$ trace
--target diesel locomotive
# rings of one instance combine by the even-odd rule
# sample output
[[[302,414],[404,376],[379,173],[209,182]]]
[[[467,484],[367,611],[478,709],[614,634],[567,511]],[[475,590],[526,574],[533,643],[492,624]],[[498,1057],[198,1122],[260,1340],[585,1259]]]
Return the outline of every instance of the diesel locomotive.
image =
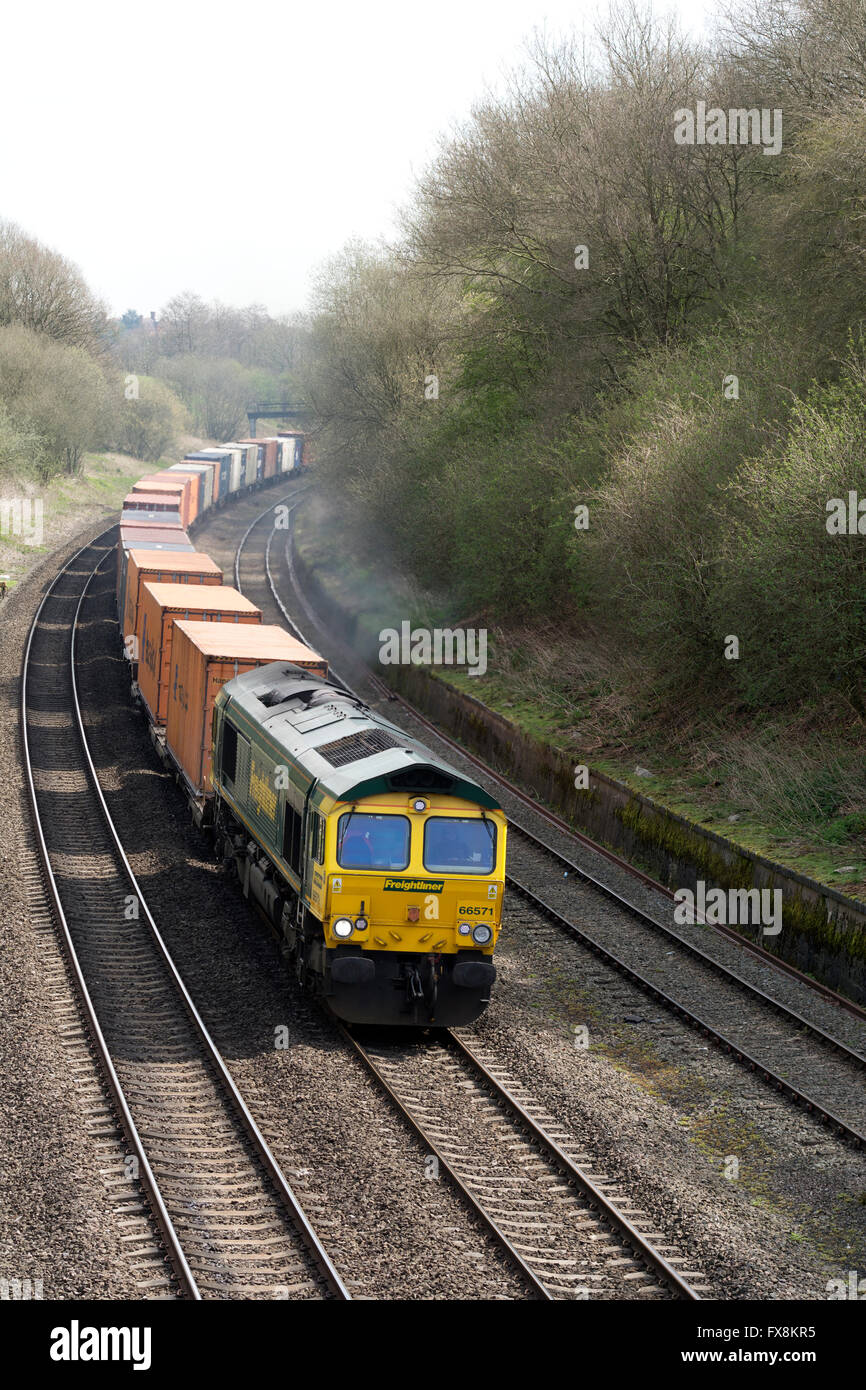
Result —
[[[299,980],[343,1020],[359,1023],[450,1027],[470,1023],[486,1009],[495,977],[493,954],[500,928],[505,875],[506,819],[498,803],[482,788],[344,690],[293,665],[274,661],[227,681],[214,700],[212,757],[213,821],[218,856],[275,930]]]

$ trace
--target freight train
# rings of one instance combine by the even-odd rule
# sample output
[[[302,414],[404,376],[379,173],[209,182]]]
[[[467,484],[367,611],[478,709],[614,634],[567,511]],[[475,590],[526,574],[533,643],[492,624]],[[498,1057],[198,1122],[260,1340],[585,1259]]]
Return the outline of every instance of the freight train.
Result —
[[[227,584],[212,558],[195,550],[188,534],[212,508],[310,465],[309,442],[296,430],[265,439],[240,441],[191,453],[180,463],[138,480],[122,506],[117,552],[117,607],[125,657],[156,751],[184,790],[195,822],[213,836],[217,857],[272,928],[302,985],[348,1023],[447,1027],[473,1022],[489,1004],[505,882],[506,821],[500,806],[484,789],[328,679],[327,661],[280,626],[265,625],[261,610]]]

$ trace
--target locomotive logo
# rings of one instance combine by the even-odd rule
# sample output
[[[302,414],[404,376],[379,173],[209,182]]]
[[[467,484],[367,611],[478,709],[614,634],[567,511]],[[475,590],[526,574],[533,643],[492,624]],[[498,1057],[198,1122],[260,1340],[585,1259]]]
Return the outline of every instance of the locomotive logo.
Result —
[[[260,772],[255,760],[253,760],[249,777],[249,783],[250,795],[256,810],[260,815],[263,811],[271,820],[275,820],[277,803],[276,794],[270,785],[267,777]]]
[[[444,889],[444,881],[429,881],[421,879],[409,879],[389,878],[384,881],[384,891],[407,891],[430,893],[441,893]]]

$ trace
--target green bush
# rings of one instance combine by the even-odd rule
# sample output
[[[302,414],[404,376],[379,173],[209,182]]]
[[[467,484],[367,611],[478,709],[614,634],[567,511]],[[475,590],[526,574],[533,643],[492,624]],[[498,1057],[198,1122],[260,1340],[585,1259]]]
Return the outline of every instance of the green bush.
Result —
[[[154,462],[172,450],[180,433],[187,427],[187,413],[178,398],[165,382],[143,376],[127,385],[122,403],[118,405],[116,443],[119,450],[142,460]]]
[[[720,593],[726,566],[734,562],[728,537],[743,499],[730,488],[749,457],[761,451],[785,429],[791,385],[803,370],[795,340],[780,333],[768,337],[766,317],[762,322],[735,321],[672,349],[656,349],[627,372],[622,390],[609,399],[596,424],[606,448],[606,471],[592,498],[590,526],[585,541],[599,616],[638,643],[651,667],[671,681],[717,679],[728,667],[723,655],[725,637],[739,630]]]
[[[20,478],[32,474],[40,474],[44,466],[44,442],[34,430],[15,425],[4,405],[0,404],[0,478]]]
[[[83,348],[61,343],[43,334],[18,326],[0,327],[0,399],[17,428],[41,440],[40,466],[45,475],[62,470],[77,474],[85,451],[109,445],[114,432],[114,415],[122,393],[121,381]]]
[[[754,705],[787,701],[795,691],[801,696],[839,692],[862,712],[866,711],[866,536],[827,533],[829,499],[848,500],[849,490],[866,500],[866,392],[863,371],[855,366],[838,384],[814,389],[806,400],[796,402],[788,436],[780,447],[768,450],[744,467],[729,489],[735,515],[727,546],[727,561],[716,599],[716,609],[741,637],[741,657],[735,674],[745,699]]]

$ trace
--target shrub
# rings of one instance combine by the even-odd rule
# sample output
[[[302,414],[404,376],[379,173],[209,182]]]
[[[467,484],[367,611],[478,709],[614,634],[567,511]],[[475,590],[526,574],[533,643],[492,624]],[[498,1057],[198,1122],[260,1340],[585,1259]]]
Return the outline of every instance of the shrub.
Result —
[[[187,417],[185,409],[174,393],[165,382],[144,376],[138,378],[138,396],[130,399],[125,396],[117,411],[117,446],[121,451],[146,461],[155,462],[173,448],[180,434],[186,426]]]
[[[85,451],[109,444],[113,435],[113,415],[122,389],[117,379],[110,379],[99,363],[83,348],[67,345],[18,325],[0,328],[0,400],[18,427],[42,440],[42,470],[48,474],[63,469],[72,474],[78,472]]]

